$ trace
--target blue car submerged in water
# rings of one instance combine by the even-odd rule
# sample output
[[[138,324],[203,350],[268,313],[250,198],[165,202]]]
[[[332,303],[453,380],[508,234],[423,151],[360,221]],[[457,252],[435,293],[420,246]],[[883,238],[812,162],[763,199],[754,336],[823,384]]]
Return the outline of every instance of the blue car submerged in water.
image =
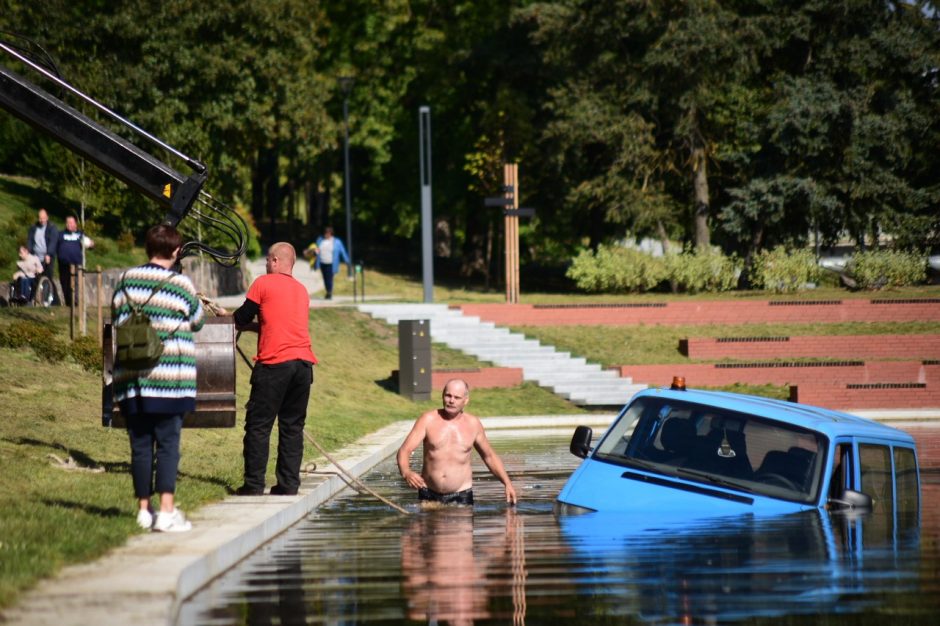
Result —
[[[890,512],[891,517],[919,516],[920,486],[915,440],[903,431],[852,415],[806,405],[732,393],[686,390],[681,383],[669,389],[648,389],[637,394],[618,416],[595,449],[590,448],[591,429],[578,426],[570,446],[573,453],[585,459],[558,495],[554,510],[561,515],[599,511],[644,515],[661,519],[745,514],[776,515],[815,509],[849,508]]]

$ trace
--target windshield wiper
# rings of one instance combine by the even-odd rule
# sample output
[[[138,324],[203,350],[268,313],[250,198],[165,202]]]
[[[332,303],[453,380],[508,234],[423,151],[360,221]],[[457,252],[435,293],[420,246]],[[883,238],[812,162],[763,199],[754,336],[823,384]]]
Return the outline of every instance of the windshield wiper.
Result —
[[[620,459],[630,465],[651,471],[662,473],[661,469],[658,465],[651,462],[630,457],[622,457]]]
[[[678,467],[674,469],[679,473],[711,482],[711,483],[751,493],[753,493],[753,490],[738,483],[724,478],[703,472],[684,468]]]

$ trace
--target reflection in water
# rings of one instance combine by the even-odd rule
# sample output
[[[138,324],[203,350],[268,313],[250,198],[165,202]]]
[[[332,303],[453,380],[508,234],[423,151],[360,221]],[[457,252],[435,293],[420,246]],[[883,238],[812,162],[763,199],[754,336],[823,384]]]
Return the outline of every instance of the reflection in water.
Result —
[[[477,506],[423,511],[412,504],[413,517],[398,516],[366,496],[351,494],[335,499],[262,549],[183,605],[177,623],[186,625],[415,623],[492,624],[747,623],[840,624],[933,623],[940,612],[940,488],[930,483],[922,489],[923,523],[894,509],[891,518],[808,513],[771,519],[669,520],[656,510],[638,520],[592,515],[554,519],[550,506],[577,459],[567,454],[567,439],[526,442],[494,440],[521,495],[520,505],[511,511],[502,504],[502,487],[482,469],[474,481]],[[414,503],[414,494],[402,486],[392,461],[366,477],[369,485],[397,502]]]
[[[792,614],[846,613],[870,609],[886,574],[892,576],[892,593],[916,591],[919,550],[916,533],[901,533],[887,540],[881,532],[874,534],[880,541],[863,543],[863,530],[870,522],[880,529],[891,525],[870,516],[837,516],[811,511],[768,519],[756,519],[748,516],[692,520],[649,529],[649,522],[635,517],[596,514],[560,519],[563,533],[581,561],[602,581],[602,599],[592,598],[595,609],[600,605],[609,614],[629,614],[654,623],[676,620],[682,623],[720,622]],[[864,568],[858,557],[865,553]]]
[[[468,507],[449,507],[444,509],[428,510],[413,518],[401,539],[401,560],[402,588],[408,604],[407,618],[435,623],[441,621],[457,625],[471,624],[476,620],[491,618],[488,604],[492,588],[504,585],[504,580],[492,575],[510,569],[512,576],[513,624],[523,624],[525,616],[525,573],[523,521],[510,509],[505,512],[505,532],[474,535],[473,510]]]

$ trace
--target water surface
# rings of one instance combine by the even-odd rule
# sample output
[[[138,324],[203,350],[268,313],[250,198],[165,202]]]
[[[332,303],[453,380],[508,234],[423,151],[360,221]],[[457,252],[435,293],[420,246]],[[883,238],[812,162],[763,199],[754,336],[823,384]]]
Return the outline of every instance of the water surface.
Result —
[[[513,509],[503,503],[502,486],[491,478],[482,464],[475,468],[475,506],[421,510],[414,503],[414,493],[401,482],[392,458],[381,464],[364,479],[370,487],[414,512],[403,517],[369,496],[347,492],[323,506],[189,600],[181,610],[179,623],[213,625],[405,623],[502,624],[681,624],[706,623],[881,624],[940,624],[939,485],[924,483],[922,523],[900,528],[886,521],[812,513],[765,520],[743,517],[727,520],[698,520],[659,529],[656,510],[635,518],[584,516],[556,520],[551,511],[553,499],[579,460],[567,452],[568,436],[521,439],[490,434],[513,479],[522,501]]]

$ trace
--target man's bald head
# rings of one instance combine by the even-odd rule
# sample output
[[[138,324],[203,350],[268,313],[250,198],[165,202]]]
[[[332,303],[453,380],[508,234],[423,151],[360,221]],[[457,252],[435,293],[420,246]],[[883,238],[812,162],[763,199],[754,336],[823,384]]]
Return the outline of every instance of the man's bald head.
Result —
[[[293,266],[296,260],[296,253],[294,248],[290,243],[284,242],[278,242],[270,246],[266,261],[266,269],[268,274],[272,274],[277,273],[291,275]]]

